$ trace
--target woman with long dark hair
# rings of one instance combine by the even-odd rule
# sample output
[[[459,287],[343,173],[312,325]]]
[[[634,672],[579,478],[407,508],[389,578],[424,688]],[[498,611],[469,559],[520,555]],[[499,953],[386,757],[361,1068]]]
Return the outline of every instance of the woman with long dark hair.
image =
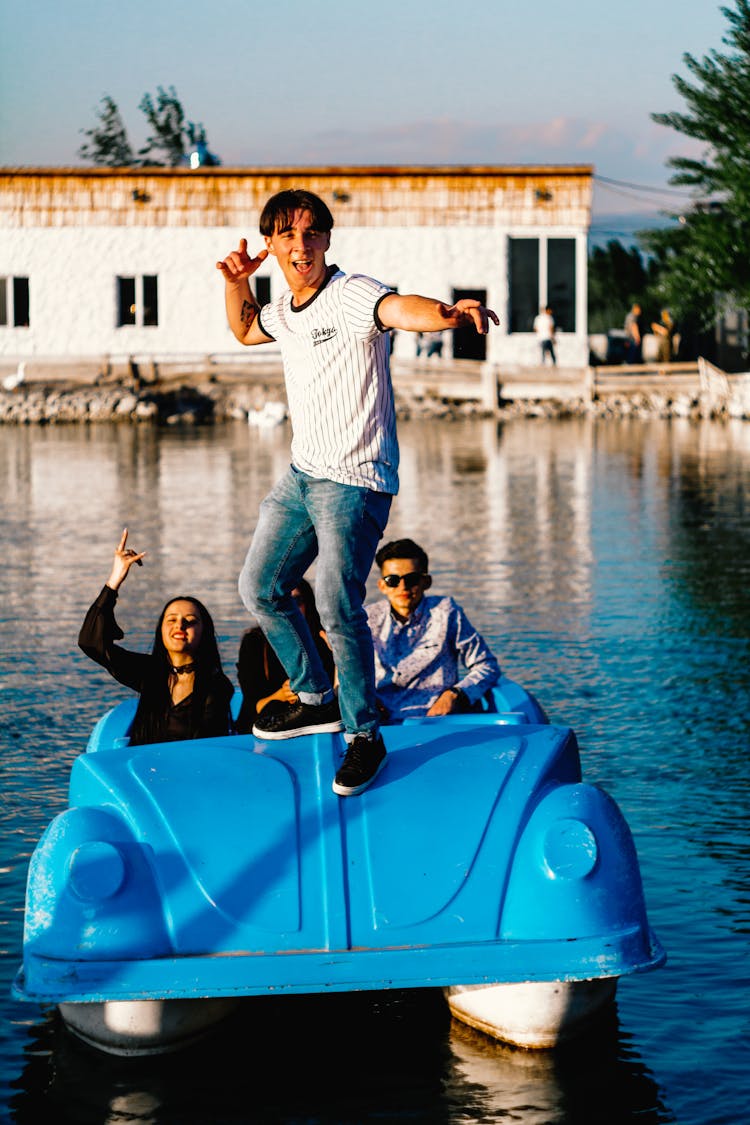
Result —
[[[206,607],[193,595],[178,595],[165,604],[157,622],[151,654],[132,652],[115,644],[125,636],[115,620],[114,611],[118,591],[133,565],[141,565],[145,552],[138,553],[127,546],[128,532],[126,528],[115,551],[111,573],[98,597],[89,609],[79,635],[79,647],[121,683],[139,693],[140,698],[130,734],[131,745],[226,735],[232,728],[229,704],[234,689],[222,670],[213,621]]]

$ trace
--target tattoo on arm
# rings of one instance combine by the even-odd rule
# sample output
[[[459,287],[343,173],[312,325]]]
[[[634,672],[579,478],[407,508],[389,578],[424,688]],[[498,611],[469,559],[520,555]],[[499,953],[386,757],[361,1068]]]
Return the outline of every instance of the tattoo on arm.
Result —
[[[243,324],[249,327],[255,319],[259,311],[258,306],[247,300],[244,299],[240,314],[240,319]]]

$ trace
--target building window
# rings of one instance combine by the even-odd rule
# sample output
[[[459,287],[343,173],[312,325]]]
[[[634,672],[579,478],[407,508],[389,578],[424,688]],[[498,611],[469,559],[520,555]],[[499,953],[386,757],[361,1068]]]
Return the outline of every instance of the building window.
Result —
[[[118,305],[117,326],[134,325],[136,320],[135,279],[130,277],[117,277]]]
[[[533,328],[533,321],[539,309],[539,238],[510,238],[509,243],[510,297],[509,318],[509,332],[531,332]]]
[[[269,276],[260,276],[253,279],[255,292],[255,296],[259,306],[262,307],[270,302],[271,298],[271,280]]]
[[[510,238],[509,243],[509,332],[532,332],[534,318],[541,307],[549,305],[552,309],[557,331],[576,332],[576,241],[571,238]]]
[[[547,302],[552,309],[557,331],[576,332],[576,274],[575,265],[576,247],[575,240],[570,238],[549,238],[547,245]]]
[[[157,277],[154,275],[145,275],[142,279],[142,285],[143,297],[142,301],[143,317],[142,322],[144,326],[158,326],[158,306]]]
[[[158,280],[156,275],[144,275],[140,277],[117,277],[117,327],[132,325],[143,326],[158,326]]]
[[[30,327],[30,310],[29,279],[25,277],[0,277],[0,326]]]

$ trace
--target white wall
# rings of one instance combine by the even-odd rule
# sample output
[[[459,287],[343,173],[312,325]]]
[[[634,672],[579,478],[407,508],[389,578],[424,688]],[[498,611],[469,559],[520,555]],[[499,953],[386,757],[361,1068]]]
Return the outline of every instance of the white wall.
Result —
[[[0,276],[30,277],[30,328],[0,327],[0,355],[7,358],[148,355],[161,356],[232,354],[261,360],[276,352],[275,345],[245,350],[235,341],[225,321],[222,280],[214,264],[236,246],[241,236],[247,236],[251,252],[263,244],[254,229],[119,227],[5,229],[0,250]],[[453,287],[486,289],[488,305],[498,313],[502,325],[490,333],[486,358],[495,363],[537,364],[540,350],[532,333],[507,335],[508,274],[506,257],[508,236],[577,238],[578,332],[558,338],[558,363],[577,367],[587,364],[586,305],[586,238],[581,230],[524,227],[521,231],[464,226],[439,228],[334,228],[328,259],[347,271],[368,273],[404,292],[416,292],[450,301]],[[158,327],[116,326],[116,276],[140,276],[146,274],[158,275]],[[412,356],[415,349],[408,333],[397,334],[396,355]],[[284,284],[279,270],[269,259],[261,271],[272,276],[272,295]]]
[[[223,303],[223,285],[215,265],[218,247],[225,245],[226,232],[198,229],[115,228],[17,230],[5,232],[0,258],[0,275],[21,275],[30,277],[30,329],[0,328],[0,354],[25,356],[161,354],[229,352],[236,343],[226,324]],[[156,274],[158,278],[159,323],[157,327],[116,326],[117,276]]]

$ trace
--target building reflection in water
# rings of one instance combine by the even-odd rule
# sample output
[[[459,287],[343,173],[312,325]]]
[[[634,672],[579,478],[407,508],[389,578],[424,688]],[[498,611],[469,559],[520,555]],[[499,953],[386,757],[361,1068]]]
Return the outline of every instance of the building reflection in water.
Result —
[[[536,686],[541,675],[535,640],[547,639],[543,673],[554,683],[594,629],[618,627],[637,634],[645,600],[663,602],[665,582],[682,584],[689,594],[712,585],[703,565],[677,567],[672,560],[681,538],[693,537],[700,547],[701,519],[720,539],[722,531],[711,518],[734,463],[739,484],[750,450],[750,429],[745,422],[696,425],[688,420],[604,422],[575,418],[551,423],[543,419],[520,419],[506,425],[484,420],[401,422],[401,490],[394,502],[386,537],[414,537],[428,550],[435,579],[434,592],[452,594],[496,648],[506,670]],[[120,611],[131,647],[150,647],[153,622],[166,597],[191,591],[204,600],[214,615],[224,658],[232,669],[240,636],[249,623],[235,587],[263,496],[289,465],[289,427],[261,431],[238,422],[211,428],[157,430],[150,426],[4,427],[0,439],[0,476],[8,530],[3,572],[10,604],[24,608],[23,650],[16,652],[19,675],[31,645],[63,674],[86,666],[69,641],[76,636],[82,614],[103,582],[121,527],[129,526],[133,544],[148,551],[145,568],[122,589]],[[650,536],[656,559],[635,591],[627,561],[632,553],[642,551]],[[67,637],[70,666],[60,667],[61,636]],[[676,491],[680,496],[677,521],[669,518],[669,502]],[[724,535],[727,560],[735,556],[736,537]],[[374,570],[367,588],[370,599],[379,597]],[[49,625],[50,605],[60,617],[55,629]],[[97,671],[87,667],[83,674],[92,685]],[[601,607],[601,587],[606,587],[609,605]],[[577,669],[584,692],[587,668]]]

